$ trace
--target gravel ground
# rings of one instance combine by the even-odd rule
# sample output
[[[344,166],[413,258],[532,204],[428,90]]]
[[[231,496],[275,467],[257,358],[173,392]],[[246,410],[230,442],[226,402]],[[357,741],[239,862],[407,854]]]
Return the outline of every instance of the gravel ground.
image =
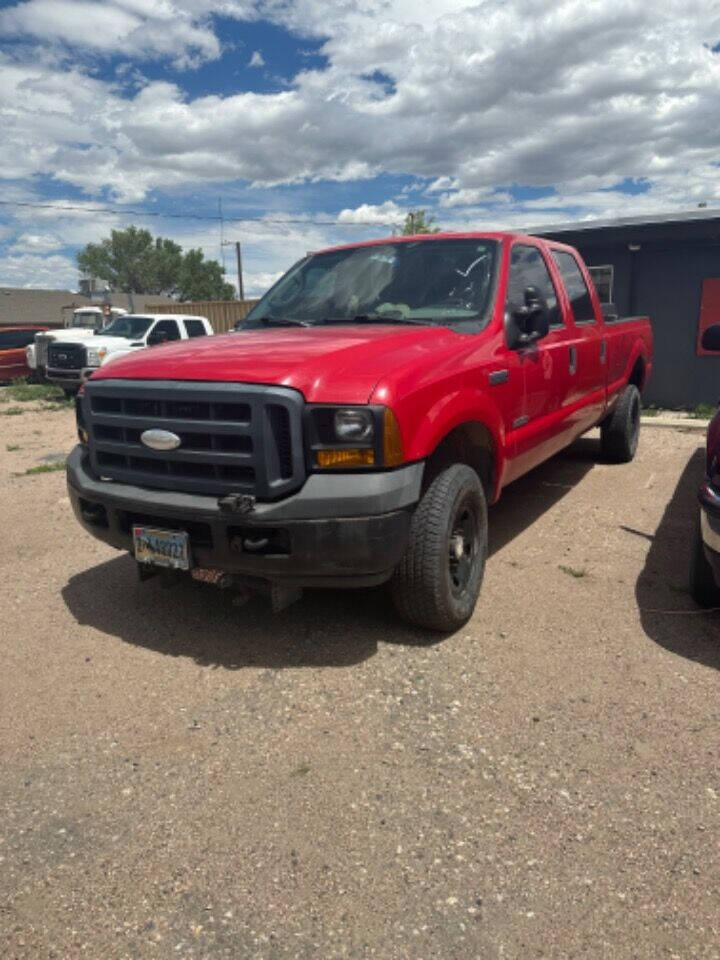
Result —
[[[133,561],[86,536],[70,513],[63,472],[27,476],[25,469],[63,457],[74,441],[73,413],[25,404],[21,415],[0,415],[0,520],[4,531],[0,692],[0,955],[4,958],[264,958],[529,958],[720,957],[720,697],[720,618],[697,611],[686,591],[687,554],[702,463],[700,434],[645,429],[636,461],[630,466],[597,465],[595,440],[589,438],[511,487],[491,514],[492,551],[480,604],[465,630],[432,642],[396,622],[382,591],[311,594],[276,618],[258,600],[239,610],[214,588],[172,589],[137,583]]]

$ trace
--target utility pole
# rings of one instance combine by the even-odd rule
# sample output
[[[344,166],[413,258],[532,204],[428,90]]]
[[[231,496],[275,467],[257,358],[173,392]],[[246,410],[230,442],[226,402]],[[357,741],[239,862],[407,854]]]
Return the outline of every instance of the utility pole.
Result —
[[[237,265],[238,289],[238,294],[241,301],[245,299],[244,294],[244,290],[242,266],[241,244],[237,240],[235,244],[236,249]]]
[[[239,300],[244,300],[244,289],[242,265],[241,243],[238,240],[233,243],[233,241],[222,241],[222,246],[235,245],[237,264],[237,273],[238,295]]]

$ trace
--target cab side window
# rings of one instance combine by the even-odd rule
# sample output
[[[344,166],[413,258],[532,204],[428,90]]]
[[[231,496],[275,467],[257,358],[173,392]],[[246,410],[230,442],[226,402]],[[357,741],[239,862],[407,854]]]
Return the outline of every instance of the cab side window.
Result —
[[[169,341],[177,340],[181,338],[180,331],[177,322],[174,320],[162,320],[157,323],[153,329],[151,336],[163,333],[166,335],[166,340]]]
[[[563,279],[576,323],[580,324],[587,323],[594,323],[596,318],[589,290],[575,258],[567,252],[553,250],[552,255],[559,269]]]
[[[34,341],[36,330],[13,330],[0,333],[0,349],[8,349],[25,347]]]
[[[206,329],[201,320],[189,319],[184,321],[186,331],[189,338],[192,338],[207,335]]]
[[[515,244],[512,249],[507,293],[506,310],[511,314],[517,309],[524,305],[524,293],[528,286],[536,287],[548,310],[550,328],[560,328],[565,324],[558,303],[557,292],[541,251],[536,247],[523,244]]]

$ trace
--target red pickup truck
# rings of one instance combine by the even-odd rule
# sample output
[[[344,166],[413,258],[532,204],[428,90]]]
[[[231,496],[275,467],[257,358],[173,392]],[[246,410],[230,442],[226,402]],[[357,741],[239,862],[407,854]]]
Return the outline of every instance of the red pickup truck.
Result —
[[[497,501],[503,487],[599,424],[603,458],[629,462],[637,449],[641,392],[652,368],[652,335],[648,318],[607,321],[584,263],[573,248],[524,235],[485,232],[392,238],[316,252],[293,266],[258,303],[236,333],[157,347],[107,364],[87,381],[77,405],[79,443],[67,461],[68,490],[78,519],[91,534],[134,555],[143,578],[166,567],[246,593],[258,590],[269,594],[276,609],[288,603],[306,586],[370,586],[389,581],[397,610],[411,623],[444,632],[458,628],[471,616],[480,590],[487,549],[487,505]]]

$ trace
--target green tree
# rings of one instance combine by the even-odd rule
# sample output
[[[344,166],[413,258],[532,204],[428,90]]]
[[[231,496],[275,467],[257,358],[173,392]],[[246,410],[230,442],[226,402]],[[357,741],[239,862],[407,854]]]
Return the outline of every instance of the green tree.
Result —
[[[205,260],[201,250],[191,250],[184,254],[180,245],[167,238],[154,238],[149,231],[132,226],[123,230],[112,230],[111,235],[100,242],[87,244],[77,255],[78,266],[81,271],[106,281],[112,289],[130,294],[135,293],[174,296],[184,299],[231,299],[235,297],[234,287],[223,279],[224,270],[216,260]]]
[[[236,293],[234,286],[224,280],[224,269],[216,260],[205,260],[203,253],[200,249],[191,249],[184,255],[178,281],[177,292],[180,300],[224,300],[235,299]]]
[[[410,235],[434,233],[440,232],[440,227],[436,226],[436,222],[434,217],[427,214],[425,210],[421,209],[417,210],[411,210],[407,214],[401,230],[401,235]]]

